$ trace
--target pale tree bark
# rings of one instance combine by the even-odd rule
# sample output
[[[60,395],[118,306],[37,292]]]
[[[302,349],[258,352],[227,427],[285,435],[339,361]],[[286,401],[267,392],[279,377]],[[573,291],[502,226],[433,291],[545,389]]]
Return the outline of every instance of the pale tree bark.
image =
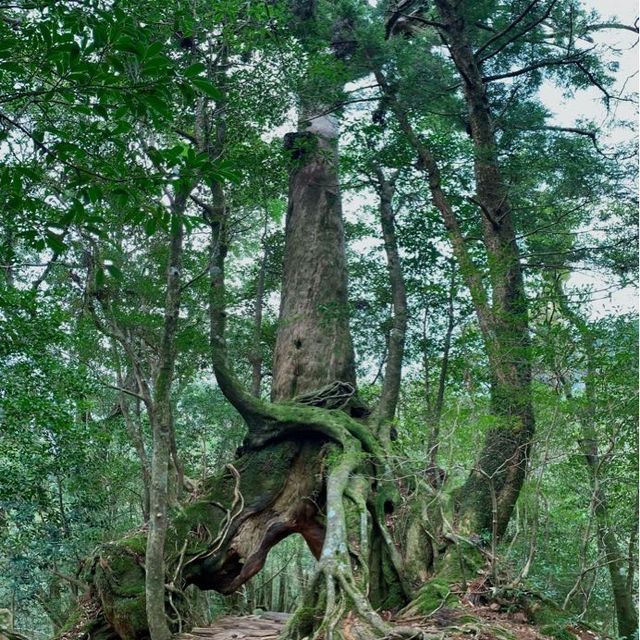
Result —
[[[387,448],[390,444],[390,426],[395,415],[399,396],[408,319],[407,296],[398,243],[396,235],[395,214],[393,199],[398,172],[394,172],[390,177],[386,176],[382,168],[374,166],[373,185],[379,197],[379,217],[386,258],[388,275],[392,300],[392,319],[388,342],[387,356],[380,399],[371,420],[377,427],[378,437],[383,447]]]
[[[165,562],[164,558],[167,523],[169,468],[171,453],[172,412],[171,391],[175,368],[176,354],[176,342],[180,305],[183,242],[183,222],[182,218],[188,195],[184,191],[174,194],[172,208],[163,333],[161,340],[158,368],[153,391],[153,405],[149,416],[152,427],[153,439],[151,470],[150,515],[145,557],[146,579],[145,584],[146,610],[151,640],[168,640],[172,637],[165,615]]]
[[[150,467],[144,439],[140,417],[140,403],[142,399],[134,374],[130,373],[125,377],[123,374],[121,360],[116,340],[111,337],[111,349],[113,354],[118,392],[118,403],[117,408],[122,416],[129,436],[137,455],[141,470],[143,485],[143,501],[142,508],[144,521],[147,522],[149,518],[150,498]],[[132,415],[130,408],[132,397],[136,404]]]
[[[102,333],[117,342],[125,351],[135,379],[136,395],[143,401],[152,430],[152,455],[149,479],[149,512],[148,533],[145,540],[144,573],[139,566],[137,579],[145,586],[135,592],[135,609],[121,611],[116,607],[118,586],[113,590],[107,581],[92,585],[91,595],[102,601],[101,615],[106,616],[118,637],[125,639],[135,636],[142,612],[146,614],[143,623],[152,640],[168,640],[171,636],[165,612],[166,581],[165,560],[165,541],[168,521],[169,469],[172,454],[173,422],[171,395],[176,359],[176,342],[180,305],[183,240],[183,215],[192,185],[181,183],[182,190],[174,193],[171,199],[171,227],[168,239],[168,254],[163,324],[154,372],[148,379],[145,373],[143,359],[137,351],[128,332],[121,327],[116,318],[109,297],[95,287],[93,268],[89,271],[87,305],[97,327]],[[119,375],[119,388],[124,390],[126,386]],[[109,562],[103,559],[105,571],[109,572]],[[97,313],[96,300],[102,311],[102,317]],[[136,557],[124,550],[124,557]],[[145,456],[143,448],[138,453]],[[95,574],[95,565],[90,575]],[[114,585],[119,584],[116,577]]]

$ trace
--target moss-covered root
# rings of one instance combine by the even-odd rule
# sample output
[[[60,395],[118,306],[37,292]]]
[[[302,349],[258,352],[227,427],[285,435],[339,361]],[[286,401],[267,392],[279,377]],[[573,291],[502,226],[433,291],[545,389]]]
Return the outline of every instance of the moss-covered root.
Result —
[[[358,442],[353,438],[343,443],[342,451],[335,451],[327,479],[326,517],[325,522],[326,532],[316,574],[306,593],[301,605],[292,617],[284,631],[284,637],[288,640],[299,640],[306,638],[328,640],[370,640],[402,636],[403,630],[393,630],[373,609],[364,593],[367,587],[368,572],[357,567],[361,552],[368,549],[366,518],[366,501],[358,499],[358,483],[354,481],[354,473],[361,462],[361,450]],[[419,638],[420,634],[411,629],[411,637]]]
[[[401,616],[431,616],[444,607],[455,607],[459,600],[454,592],[460,592],[465,590],[467,585],[478,577],[478,572],[486,566],[486,559],[480,548],[468,542],[459,540],[450,545],[438,564],[434,576],[421,587],[412,601],[401,611]]]
[[[540,594],[528,594],[524,597],[523,607],[530,622],[534,624],[539,628],[540,632],[552,638],[559,640],[574,640],[577,636],[570,629],[576,626],[574,615],[560,608],[557,604]],[[583,623],[577,626],[583,627],[585,630],[589,627]]]
[[[122,640],[134,640],[148,632],[145,603],[145,580],[143,558],[127,547],[119,544],[107,544],[100,547],[93,566],[93,583],[96,596],[102,611],[114,630]]]
[[[316,574],[304,597],[302,604],[285,629],[285,637],[291,640],[299,640],[306,637],[330,640],[345,638],[354,638],[361,640],[385,637],[389,628],[371,607],[359,587],[366,587],[367,571],[356,572],[362,584],[356,585],[352,561],[359,557],[356,546],[362,550],[368,548],[366,526],[360,526],[360,518],[346,515],[359,501],[354,499],[353,474],[362,461],[361,449],[356,439],[346,439],[340,451],[337,447],[328,457],[329,467],[327,482],[325,536]],[[355,537],[362,538],[357,546],[349,528],[359,532]],[[360,508],[366,509],[364,499]]]
[[[371,607],[367,599],[352,581],[349,570],[339,563],[326,563],[322,562],[301,604],[289,620],[282,636],[282,640],[302,640],[306,638],[313,640],[371,640],[411,638],[415,640],[424,640],[424,635],[419,629],[388,625]]]

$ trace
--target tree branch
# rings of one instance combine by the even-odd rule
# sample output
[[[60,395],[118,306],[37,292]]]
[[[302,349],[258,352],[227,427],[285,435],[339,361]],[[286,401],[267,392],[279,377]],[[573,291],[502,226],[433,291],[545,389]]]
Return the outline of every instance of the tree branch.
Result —
[[[102,382],[101,384],[106,387],[112,389],[130,396],[145,402],[145,397],[140,394],[128,389],[115,385],[109,384],[111,383],[106,383]]]
[[[569,65],[574,64],[578,65],[584,56],[581,54],[578,56],[560,58],[552,58],[536,62],[520,69],[508,72],[486,76],[483,76],[482,80],[486,83],[516,77],[544,67]]]
[[[586,27],[585,32],[589,32],[594,31],[611,29],[616,30],[626,30],[638,34],[640,31],[638,24],[638,18],[636,18],[633,25],[628,25],[620,23],[612,22],[608,22],[589,25]]]
[[[533,10],[540,0],[532,0],[516,18],[502,30],[491,37],[482,45],[478,49],[474,54],[477,59],[483,51],[484,51],[494,43],[508,33],[514,28]]]
[[[548,18],[553,7],[556,4],[557,0],[551,0],[547,8],[540,17],[532,22],[523,29],[509,38],[496,49],[484,56],[478,58],[479,53],[486,48],[486,44],[484,45],[474,54],[480,64],[481,63],[495,56],[505,48],[529,32],[541,23]]]

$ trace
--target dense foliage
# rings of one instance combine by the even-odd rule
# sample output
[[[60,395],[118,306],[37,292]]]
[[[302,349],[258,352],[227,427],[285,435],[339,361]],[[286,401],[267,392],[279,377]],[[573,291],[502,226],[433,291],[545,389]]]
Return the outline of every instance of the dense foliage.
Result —
[[[496,269],[482,247],[482,220],[474,193],[473,148],[460,84],[439,37],[431,3],[324,3],[313,33],[302,33],[285,2],[34,1],[0,5],[0,605],[12,611],[16,631],[37,639],[59,632],[83,589],[82,561],[100,543],[117,539],[148,520],[153,427],[142,389],[154,386],[162,362],[168,265],[177,223],[185,230],[173,376],[169,504],[174,514],[204,479],[234,459],[246,427],[216,385],[209,358],[209,309],[217,243],[225,245],[225,344],[241,382],[267,399],[278,320],[290,157],[282,148],[281,134],[294,127],[295,109],[314,100],[342,119],[340,168],[348,243],[349,311],[362,399],[372,405],[381,394],[383,370],[394,334],[393,292],[386,265],[378,211],[383,180],[392,181],[393,217],[407,294],[407,327],[400,398],[393,425],[390,456],[404,493],[412,493],[430,468],[442,472],[442,491],[451,497],[462,486],[495,419],[491,407],[492,372],[467,281],[431,198],[418,155],[396,115],[404,115],[435,155],[475,268],[485,282]],[[634,97],[620,92],[615,53],[594,43],[593,33],[616,28],[631,40],[635,28],[604,20],[574,2],[534,2],[515,40],[499,36],[530,3],[488,0],[465,3],[466,19],[482,41],[501,166],[515,220],[529,310],[536,431],[525,484],[495,558],[495,581],[508,589],[539,591],[576,617],[613,636],[617,629],[605,535],[612,536],[623,555],[617,558],[627,591],[637,594],[638,467],[637,316],[627,310],[595,313],[593,300],[605,286],[635,296],[637,260],[635,136],[609,146],[606,129],[594,121],[558,126],[543,96],[545,88],[557,85],[574,101],[595,85],[614,133],[629,125],[615,120],[616,104]],[[263,571],[232,597],[193,595],[202,621],[225,610],[293,609],[315,563],[297,535],[274,548]],[[579,287],[576,273],[593,273],[595,286]],[[373,75],[382,68],[388,89]],[[224,190],[223,219],[217,189]]]

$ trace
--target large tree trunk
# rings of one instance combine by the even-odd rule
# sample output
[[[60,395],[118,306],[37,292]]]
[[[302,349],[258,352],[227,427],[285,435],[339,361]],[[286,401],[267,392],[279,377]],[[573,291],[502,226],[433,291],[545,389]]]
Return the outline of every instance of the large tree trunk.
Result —
[[[504,533],[525,477],[526,461],[534,428],[534,418],[531,391],[531,366],[527,303],[509,195],[503,179],[498,157],[498,148],[485,81],[469,40],[461,6],[449,0],[436,0],[436,6],[445,25],[450,53],[462,80],[474,147],[475,199],[481,213],[492,294],[491,327],[492,338],[485,337],[491,368],[491,405],[498,424],[487,433],[484,448],[462,492],[462,517],[472,530],[489,530],[498,538]]]
[[[278,335],[274,357],[272,397],[278,401],[296,399],[300,402],[345,410],[342,416],[364,417],[367,413],[354,397],[356,388],[354,356],[349,326],[345,248],[337,163],[337,121],[333,116],[321,115],[324,109],[318,107],[318,115],[307,109],[298,132],[287,136],[285,141],[291,160],[288,213],[286,223],[284,273]],[[308,511],[317,525],[309,541],[309,533],[302,532],[319,560],[317,573],[287,631],[290,638],[321,635],[341,634],[347,615],[352,615],[354,627],[369,635],[383,635],[386,626],[372,608],[365,594],[371,588],[371,596],[380,604],[392,595],[389,586],[389,549],[380,541],[381,511],[370,479],[383,471],[384,459],[379,451],[378,465],[366,464],[362,457],[362,442],[347,435],[336,440],[318,440],[316,467],[307,467],[307,473],[323,477],[322,490]],[[379,447],[373,436],[369,436],[371,446],[378,451]],[[326,463],[327,453],[336,458],[336,462]],[[387,401],[395,407],[395,399]]]
[[[292,163],[289,186],[289,202],[286,222],[284,267],[279,325],[274,357],[272,395],[273,400],[286,400],[336,381],[344,382],[355,386],[354,354],[350,335],[345,253],[340,191],[337,168],[337,120],[332,116],[307,113],[302,117],[299,132],[286,135],[285,141]]]
[[[485,83],[469,42],[461,4],[447,0],[437,0],[436,5],[443,27],[443,34],[461,80],[471,125],[476,192],[474,199],[482,216],[483,240],[486,253],[491,291],[489,296],[481,273],[472,258],[456,212],[443,188],[439,165],[426,141],[416,131],[404,106],[397,100],[394,89],[375,60],[375,55],[368,54],[374,74],[408,141],[418,153],[420,167],[424,170],[433,202],[448,232],[460,272],[470,292],[485,345],[491,371],[491,405],[496,425],[487,432],[483,449],[460,495],[458,526],[466,534],[489,531],[496,540],[504,533],[525,477],[526,462],[534,429],[534,418],[531,394],[531,368],[526,298],[512,213],[506,188],[501,174],[497,145]]]

